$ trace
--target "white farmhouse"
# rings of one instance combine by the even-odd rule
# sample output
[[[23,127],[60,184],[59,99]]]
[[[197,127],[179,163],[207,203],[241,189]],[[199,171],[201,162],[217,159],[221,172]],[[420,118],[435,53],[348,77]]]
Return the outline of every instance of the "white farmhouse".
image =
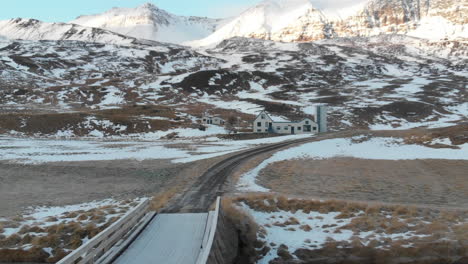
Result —
[[[253,133],[266,133],[289,134],[315,134],[321,132],[326,132],[327,128],[326,121],[326,107],[322,106],[318,106],[316,109],[316,113],[314,118],[320,122],[316,123],[312,118],[305,118],[299,121],[285,122],[283,121],[273,120],[270,116],[266,111],[262,111],[256,118],[253,123]]]
[[[215,116],[204,114],[201,120],[201,122],[204,124],[220,125],[221,126],[225,124],[225,121],[221,118],[217,116]]]
[[[311,134],[318,133],[318,125],[312,119],[308,118],[304,118],[303,120],[296,122],[290,122],[276,121],[271,118],[266,111],[262,111],[257,117],[254,122],[253,127],[253,131],[257,133],[267,133],[290,134],[305,134],[309,133]]]

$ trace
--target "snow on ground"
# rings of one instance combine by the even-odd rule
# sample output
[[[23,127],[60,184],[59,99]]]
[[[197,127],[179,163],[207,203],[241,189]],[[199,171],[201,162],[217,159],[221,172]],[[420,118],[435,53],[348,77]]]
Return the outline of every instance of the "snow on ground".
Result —
[[[220,100],[215,96],[210,96],[206,94],[204,96],[197,100],[197,101],[208,104],[213,105],[219,108],[225,109],[236,110],[243,112],[243,113],[255,115],[257,114],[264,109],[262,106],[248,102],[236,100],[224,101]]]
[[[165,137],[170,134],[177,133],[178,137],[186,138],[203,137],[216,135],[221,134],[226,134],[226,130],[221,126],[209,125],[205,125],[206,129],[207,130],[203,131],[198,129],[188,128],[181,128],[171,129],[167,131],[160,131],[147,133],[137,134],[130,135],[130,137],[135,137],[143,139],[159,139]]]
[[[391,230],[387,229],[379,230],[358,230],[352,225],[353,220],[360,221],[360,217],[370,217],[363,210],[349,215],[343,215],[338,211],[319,212],[314,210],[307,212],[300,210],[295,211],[273,210],[258,211],[250,207],[246,203],[241,203],[238,208],[252,216],[253,220],[266,232],[260,232],[265,236],[258,236],[258,239],[272,249],[261,259],[256,263],[261,264],[266,264],[278,257],[278,249],[282,244],[287,246],[290,253],[294,253],[298,249],[318,250],[324,247],[326,243],[331,241],[351,245],[354,240],[359,240],[365,247],[372,241],[385,241],[389,239],[394,242],[401,241],[404,247],[411,247],[413,242],[429,237],[434,234],[427,234],[417,230],[418,224],[410,223],[402,216],[395,215],[390,212],[380,211],[379,218],[389,226],[396,223],[409,227],[398,230]],[[433,223],[420,217],[416,217],[412,219],[419,223],[419,227]],[[378,249],[386,248],[385,244],[374,247]],[[265,200],[264,203],[270,203]]]
[[[329,237],[337,241],[349,240],[353,235],[352,230],[344,230],[339,233],[334,233],[334,231],[350,223],[352,219],[344,219],[341,221],[335,218],[341,212],[335,212],[323,213],[315,212],[305,213],[301,210],[294,213],[285,211],[269,212],[261,212],[253,210],[247,205],[243,203],[242,209],[254,218],[256,223],[266,229],[266,236],[263,241],[268,244],[273,243],[278,246],[283,244],[288,246],[289,252],[293,252],[298,249],[303,248],[316,248],[321,246],[326,242]],[[289,229],[293,226],[280,226],[274,224],[280,221],[286,221],[292,218],[297,219],[303,225],[308,225],[313,229],[309,232],[299,229],[299,225],[292,227],[296,230]],[[258,264],[266,264],[278,256],[276,247],[269,251],[269,253],[256,263]],[[308,239],[311,243],[305,243]],[[333,224],[337,226],[332,227]]]
[[[409,122],[405,120],[388,115],[384,114],[380,116],[375,120],[375,124],[369,125],[369,129],[374,130],[405,130],[420,127],[426,127],[431,129],[435,128],[448,127],[453,125],[461,120],[465,119],[468,115],[468,103],[464,103],[458,105],[446,107],[446,110],[451,112],[451,114],[443,114],[438,112],[434,112],[438,115],[431,115],[424,119],[419,122]],[[435,119],[437,121],[430,121]]]
[[[262,169],[275,162],[296,159],[324,159],[336,157],[350,157],[366,159],[403,160],[426,159],[440,159],[463,160],[468,160],[468,144],[458,145],[459,149],[441,148],[434,148],[418,145],[405,145],[402,139],[392,138],[375,138],[359,143],[353,143],[353,139],[357,140],[362,138],[341,138],[325,140],[305,144],[277,152],[271,157],[265,160],[256,167],[242,176],[238,184],[238,188],[243,191],[253,191],[264,192],[269,190],[256,184],[255,180]]]
[[[0,160],[26,164],[37,164],[50,162],[75,161],[113,160],[132,159],[136,160],[159,159],[170,159],[176,163],[184,163],[211,158],[242,150],[260,144],[274,143],[278,142],[306,137],[311,135],[291,135],[286,136],[248,140],[235,141],[231,140],[221,140],[215,137],[199,139],[183,139],[171,141],[155,140],[150,141],[138,140],[117,140],[113,141],[93,140],[65,140],[35,139],[4,137],[0,137]],[[179,148],[171,146],[176,144],[188,145],[190,148]]]
[[[23,220],[18,227],[14,228],[4,228],[4,232],[3,235],[8,236],[19,232],[23,226],[27,225],[30,226],[38,226],[43,228],[62,222],[62,220],[53,221],[49,220],[53,217],[59,217],[64,214],[72,212],[83,211],[90,211],[88,210],[104,207],[117,207],[121,205],[123,201],[118,201],[111,199],[105,199],[107,200],[97,201],[73,205],[60,206],[46,207],[45,206],[41,207],[31,208],[25,209],[29,212],[22,216]],[[123,215],[120,213],[106,215],[106,218],[109,219],[113,217]],[[148,198],[143,198],[141,199],[137,199],[132,202],[142,202]],[[77,216],[75,218],[64,220],[63,221],[67,222],[76,221]],[[126,209],[130,208],[129,206],[125,206]],[[8,219],[0,219],[0,221],[6,220]],[[82,221],[78,221],[84,224],[86,223]],[[104,221],[101,225],[106,223]]]

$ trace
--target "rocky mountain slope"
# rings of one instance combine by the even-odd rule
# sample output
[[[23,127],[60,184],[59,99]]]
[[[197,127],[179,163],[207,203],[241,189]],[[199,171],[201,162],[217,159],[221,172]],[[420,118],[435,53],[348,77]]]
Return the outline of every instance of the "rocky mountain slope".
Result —
[[[194,46],[206,46],[213,45],[231,37],[245,37],[288,42],[301,42],[340,37],[371,36],[383,34],[405,34],[434,40],[447,39],[466,39],[468,35],[468,30],[465,26],[468,22],[468,2],[452,0],[445,1],[439,0],[372,0],[345,10],[321,10],[316,7],[308,0],[266,0],[246,11],[205,39],[188,43]]]
[[[19,18],[15,19],[0,21],[0,37],[11,39],[34,40],[73,40],[90,42],[94,42],[114,44],[129,44],[134,42],[137,40],[134,38],[119,34],[106,30],[98,28],[85,27],[73,24],[61,23],[48,23],[33,19],[24,19]]]
[[[231,115],[240,116],[246,128],[257,112],[265,108],[275,116],[295,118],[312,114],[314,104],[324,103],[330,106],[330,126],[332,130],[348,128],[392,129],[425,126],[433,127],[446,126],[467,121],[468,110],[466,89],[468,46],[461,41],[443,41],[433,42],[401,35],[331,39],[312,43],[283,43],[243,38],[225,40],[212,49],[199,51],[180,46],[153,42],[115,45],[74,41],[2,41],[0,45],[0,133],[17,133],[31,135],[128,135],[194,126],[197,117],[207,110],[227,118]]]
[[[223,21],[220,19],[213,19],[202,17],[191,17],[177,16],[159,8],[152,4],[148,3],[136,8],[114,8],[102,14],[94,15],[81,16],[69,23],[90,27],[102,28],[125,35],[138,38],[161,41],[161,42],[178,43],[204,38],[214,32]]]
[[[234,37],[244,37],[287,42],[303,42],[342,37],[371,36],[383,34],[403,34],[431,40],[466,40],[468,35],[468,5],[466,1],[446,0],[378,0],[358,1],[355,6],[330,9],[321,9],[313,5],[310,0],[265,0],[232,19],[214,19],[199,17],[187,17],[174,15],[151,4],[147,4],[134,8],[114,8],[102,14],[81,16],[69,23],[46,23],[31,19],[14,19],[0,22],[0,35],[12,39],[41,40],[75,40],[116,44],[130,44],[133,38],[188,45],[197,47],[204,46],[213,46],[224,40]]]

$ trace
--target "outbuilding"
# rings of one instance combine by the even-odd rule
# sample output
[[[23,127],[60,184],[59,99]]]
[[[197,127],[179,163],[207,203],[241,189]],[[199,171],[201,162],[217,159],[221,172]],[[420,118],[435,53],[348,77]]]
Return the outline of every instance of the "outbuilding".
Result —
[[[210,115],[204,114],[201,120],[201,122],[204,124],[214,125],[218,125],[221,126],[225,124],[225,122],[221,117],[217,116]]]

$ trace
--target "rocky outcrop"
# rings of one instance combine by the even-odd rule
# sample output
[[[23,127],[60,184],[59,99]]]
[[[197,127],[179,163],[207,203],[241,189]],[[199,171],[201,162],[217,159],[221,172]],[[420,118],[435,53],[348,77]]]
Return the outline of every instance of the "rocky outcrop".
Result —
[[[372,36],[386,34],[406,34],[412,36],[437,40],[447,39],[452,40],[467,39],[468,31],[465,26],[468,22],[468,3],[462,1],[450,0],[445,1],[439,0],[372,0],[358,8],[346,12],[346,15],[342,16],[323,11],[315,7],[307,0],[289,0],[285,1],[273,0],[268,0],[250,9],[208,37],[190,44],[196,46],[207,46],[232,37],[246,37],[287,42],[302,42],[341,37]]]

